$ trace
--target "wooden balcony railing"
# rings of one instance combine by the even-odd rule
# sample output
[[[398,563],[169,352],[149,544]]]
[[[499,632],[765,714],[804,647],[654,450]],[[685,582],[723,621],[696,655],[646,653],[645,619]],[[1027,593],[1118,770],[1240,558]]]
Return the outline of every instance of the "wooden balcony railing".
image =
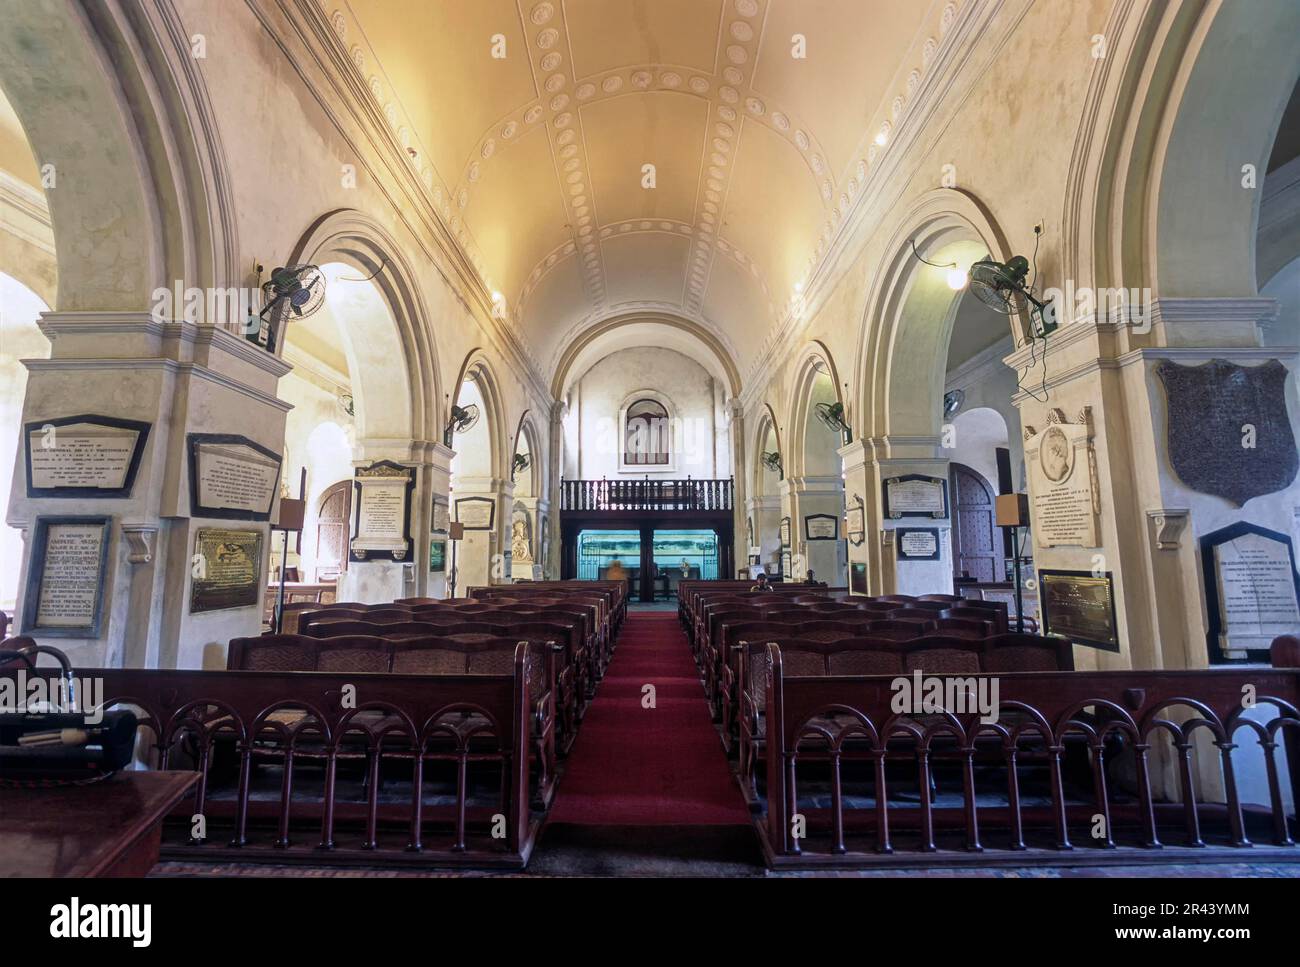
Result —
[[[566,480],[561,481],[562,510],[577,511],[732,511],[734,479],[688,479]]]

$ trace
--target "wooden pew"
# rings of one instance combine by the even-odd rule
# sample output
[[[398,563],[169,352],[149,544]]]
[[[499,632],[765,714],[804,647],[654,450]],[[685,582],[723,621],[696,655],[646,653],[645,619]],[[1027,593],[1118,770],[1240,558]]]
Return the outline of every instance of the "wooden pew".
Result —
[[[127,705],[138,712],[150,768],[195,771],[201,775],[193,798],[176,810],[162,837],[162,856],[196,861],[250,861],[520,869],[527,864],[541,819],[530,813],[530,722],[534,714],[527,673],[528,647],[516,647],[509,674],[458,675],[150,670],[107,668],[76,669],[77,676],[101,679],[107,708]],[[190,838],[195,813],[207,818],[207,838],[196,842]]]
[[[978,859],[979,864],[1057,862],[1067,850],[1072,862],[1170,862],[1173,858],[1266,860],[1295,857],[1296,818],[1287,815],[1280,788],[1285,781],[1300,802],[1300,668],[1277,666],[1300,664],[1300,641],[1274,649],[1274,667],[1176,671],[1020,672],[999,674],[997,721],[981,723],[978,714],[919,715],[894,712],[894,675],[799,677],[788,672],[780,645],[765,646],[763,817],[756,825],[767,862],[775,868],[865,867],[896,862],[948,865]],[[1171,732],[1177,747],[1196,746],[1198,735],[1228,776],[1222,803],[1160,801],[1152,779],[1151,747]],[[1249,744],[1264,759],[1271,779],[1263,802],[1243,803],[1238,793],[1237,770]],[[886,757],[911,752],[915,805],[899,791],[900,778],[887,779]],[[1107,766],[1121,754],[1131,757],[1136,778],[1133,789],[1117,789]],[[1044,802],[1021,791],[1027,759],[1042,777]],[[1185,791],[1194,789],[1191,756],[1170,756]],[[1279,775],[1275,737],[1285,736],[1289,771]],[[1244,708],[1240,697],[1248,686],[1258,696],[1254,708]],[[991,675],[962,676],[983,688]],[[808,799],[828,787],[829,799]],[[998,788],[1004,804],[988,803]]]

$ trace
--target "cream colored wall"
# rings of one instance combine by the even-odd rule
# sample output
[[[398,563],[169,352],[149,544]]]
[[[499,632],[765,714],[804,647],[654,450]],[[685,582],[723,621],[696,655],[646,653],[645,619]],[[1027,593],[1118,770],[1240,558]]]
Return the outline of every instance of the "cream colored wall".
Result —
[[[661,478],[725,478],[731,476],[729,436],[722,410],[721,391],[713,377],[696,362],[672,350],[648,347],[616,351],[590,368],[575,383],[566,422],[566,440],[575,444],[565,455],[566,476],[583,479],[616,478],[622,476]],[[657,472],[649,467],[620,469],[620,450],[624,441],[620,419],[621,407],[640,390],[649,390],[671,401],[670,413],[675,417],[672,469]]]
[[[526,408],[544,408],[546,394],[525,375],[464,280],[434,239],[441,233],[428,202],[417,192],[418,178],[410,178],[386,152],[385,134],[363,128],[349,112],[347,102],[334,94],[333,83],[303,50],[281,51],[256,17],[241,8],[237,16],[223,0],[197,0],[185,6],[184,19],[188,31],[222,37],[222,43],[209,43],[203,67],[215,113],[229,145],[239,144],[227,157],[242,249],[240,264],[251,264],[255,257],[269,266],[286,257],[310,226],[325,213],[338,209],[356,209],[377,222],[397,241],[410,264],[427,313],[423,323],[438,355],[437,379],[444,395],[455,385],[463,362],[473,348],[484,348],[494,360],[508,419],[516,421]],[[240,137],[252,118],[264,119],[257,137]],[[324,105],[308,91],[305,81],[332,93]],[[262,11],[277,28],[293,28],[277,19],[279,10]],[[434,402],[440,414],[446,409],[441,396]],[[354,170],[355,188],[346,178]]]

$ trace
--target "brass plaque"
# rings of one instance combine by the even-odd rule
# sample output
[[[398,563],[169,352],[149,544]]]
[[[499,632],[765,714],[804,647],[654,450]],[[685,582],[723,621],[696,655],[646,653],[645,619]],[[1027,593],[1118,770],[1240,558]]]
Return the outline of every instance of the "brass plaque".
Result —
[[[1109,571],[1099,577],[1088,571],[1040,570],[1040,597],[1044,633],[1064,637],[1075,643],[1116,652],[1120,651],[1115,610],[1112,575]]]
[[[190,613],[196,613],[260,605],[260,576],[262,531],[209,528],[196,531],[194,556],[192,560],[192,578],[190,602]]]

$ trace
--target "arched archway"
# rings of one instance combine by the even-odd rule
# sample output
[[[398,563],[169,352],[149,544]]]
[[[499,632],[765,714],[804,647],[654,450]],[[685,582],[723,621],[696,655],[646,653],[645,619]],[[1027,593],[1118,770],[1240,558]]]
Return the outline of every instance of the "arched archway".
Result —
[[[787,438],[790,456],[783,493],[786,516],[791,517],[791,535],[795,551],[792,557],[793,578],[800,581],[811,571],[817,580],[828,582],[833,586],[844,586],[847,581],[847,556],[842,524],[845,500],[843,466],[838,451],[847,441],[848,430],[832,428],[837,404],[841,423],[847,423],[848,408],[833,357],[822,343],[814,342],[804,349],[791,391]]]
[[[929,479],[932,494],[939,483],[946,489],[948,453],[945,449],[944,396],[955,366],[966,365],[951,358],[956,326],[963,324],[963,342],[973,327],[982,330],[969,351],[989,357],[987,371],[1005,397],[999,404],[1010,410],[1016,379],[992,352],[1008,353],[1027,342],[1029,320],[1021,315],[1003,316],[982,309],[963,287],[955,289],[948,266],[966,270],[985,255],[1006,263],[1014,253],[1011,244],[982,203],[970,193],[956,189],[938,189],[921,196],[892,223],[883,260],[869,292],[856,368],[862,400],[850,401],[861,445],[852,466],[848,490],[863,497],[864,537],[854,543],[849,556],[867,567],[868,586],[875,592],[929,593],[946,591],[952,584],[950,507],[936,507],[924,519],[884,516],[885,482],[916,475]],[[923,526],[932,533],[936,556],[899,557],[895,542],[897,528]],[[866,539],[879,532],[883,540]],[[996,381],[1009,377],[1009,386]]]
[[[946,268],[935,267],[953,263],[963,270],[987,254],[1004,263],[1014,254],[1005,236],[974,197],[957,189],[938,189],[923,196],[900,218],[890,236],[889,253],[876,277],[863,321],[857,370],[865,390],[857,413],[863,436],[874,438],[884,456],[933,456],[941,423],[941,404],[951,338],[962,291],[951,288]],[[1017,346],[1023,342],[1028,320],[1015,316],[1007,318],[1008,332]]]
[[[338,210],[322,216],[304,234],[290,256],[290,264],[335,265],[327,274],[327,295],[351,304],[350,325],[341,333],[357,374],[358,459],[382,457],[404,460],[419,459],[413,450],[440,438],[443,419],[439,360],[423,298],[414,273],[396,241],[374,220],[356,210]]]
[[[507,455],[507,448],[515,439],[504,430],[504,406],[491,364],[483,352],[477,349],[470,353],[461,368],[455,405],[464,410],[474,407],[478,414],[472,425],[453,433],[450,487],[451,519],[465,525],[464,535],[456,547],[455,596],[464,596],[466,589],[510,579],[505,564],[511,529],[511,487],[509,469],[513,454]]]
[[[757,563],[773,575],[779,570],[781,549],[779,532],[781,512],[781,485],[783,474],[779,464],[769,465],[766,458],[769,453],[782,460],[780,429],[770,404],[763,404],[754,436],[749,477],[751,484],[746,509],[747,546],[746,551],[750,565]]]
[[[525,413],[520,419],[515,434],[512,461],[513,502],[510,517],[510,540],[511,572],[512,578],[531,580],[534,576],[536,567],[545,567],[545,561],[548,502],[543,498],[543,487],[547,477],[543,451],[529,413]]]
[[[113,4],[19,4],[6,13],[6,28],[0,36],[0,82],[32,144],[50,199],[50,217],[59,246],[59,311],[145,311],[155,304],[154,293],[177,285],[210,289],[239,285],[237,233],[224,152],[201,71],[178,13],[168,5],[143,7],[134,12]],[[243,324],[240,318],[206,320],[233,328]]]

